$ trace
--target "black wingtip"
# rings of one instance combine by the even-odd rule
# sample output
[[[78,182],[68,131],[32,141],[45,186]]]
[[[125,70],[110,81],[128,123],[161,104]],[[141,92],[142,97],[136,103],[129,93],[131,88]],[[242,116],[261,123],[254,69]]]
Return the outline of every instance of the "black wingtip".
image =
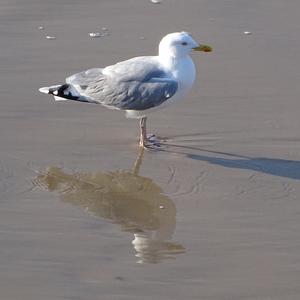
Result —
[[[72,94],[71,90],[72,86],[69,84],[66,83],[58,87],[50,88],[49,89],[49,94],[51,94],[54,96],[55,96],[67,99],[74,100],[78,100],[79,98],[79,96],[76,96]]]

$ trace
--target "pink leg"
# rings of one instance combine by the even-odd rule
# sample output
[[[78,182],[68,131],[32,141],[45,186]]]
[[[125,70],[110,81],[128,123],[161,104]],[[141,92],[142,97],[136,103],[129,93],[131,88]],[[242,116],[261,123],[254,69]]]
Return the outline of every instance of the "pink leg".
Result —
[[[139,143],[141,147],[147,147],[147,138],[146,127],[146,123],[147,117],[144,117],[140,119],[140,141]]]

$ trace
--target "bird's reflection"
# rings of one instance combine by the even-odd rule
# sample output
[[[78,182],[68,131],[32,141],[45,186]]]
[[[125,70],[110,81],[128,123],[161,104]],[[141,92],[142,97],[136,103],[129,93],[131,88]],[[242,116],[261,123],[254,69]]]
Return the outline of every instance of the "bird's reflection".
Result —
[[[139,263],[156,263],[168,258],[175,258],[176,254],[185,253],[185,248],[179,244],[171,241],[176,225],[176,208],[172,200],[162,193],[162,189],[149,178],[143,177],[138,175],[142,162],[144,150],[142,148],[136,160],[132,171],[100,172],[86,173],[82,172],[78,173],[70,174],[57,167],[49,167],[44,174],[39,174],[35,181],[39,185],[45,186],[50,191],[57,191],[62,201],[80,206],[96,216],[108,219],[112,222],[120,225],[122,230],[133,233],[134,237],[132,242]]]

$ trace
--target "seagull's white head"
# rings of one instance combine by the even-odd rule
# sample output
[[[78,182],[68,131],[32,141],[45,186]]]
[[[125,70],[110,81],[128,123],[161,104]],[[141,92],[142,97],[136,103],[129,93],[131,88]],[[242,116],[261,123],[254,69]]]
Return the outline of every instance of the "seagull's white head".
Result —
[[[178,58],[181,58],[189,55],[192,50],[208,52],[212,51],[212,47],[205,45],[200,45],[193,39],[189,33],[185,32],[174,32],[176,33],[171,33],[165,36],[161,41],[159,45],[159,56]]]

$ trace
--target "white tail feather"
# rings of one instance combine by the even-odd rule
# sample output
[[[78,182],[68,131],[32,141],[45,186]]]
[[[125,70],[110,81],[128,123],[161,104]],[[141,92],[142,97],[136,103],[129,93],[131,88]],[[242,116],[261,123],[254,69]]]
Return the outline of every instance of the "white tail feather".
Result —
[[[43,88],[39,88],[39,91],[42,93],[48,94],[49,92],[49,87],[41,87]]]
[[[49,89],[52,88],[58,88],[61,86],[59,85],[52,85],[54,86],[47,87],[43,87],[39,88],[39,91],[42,93],[49,94]]]
[[[68,99],[56,96],[54,96],[55,101],[67,101]]]

